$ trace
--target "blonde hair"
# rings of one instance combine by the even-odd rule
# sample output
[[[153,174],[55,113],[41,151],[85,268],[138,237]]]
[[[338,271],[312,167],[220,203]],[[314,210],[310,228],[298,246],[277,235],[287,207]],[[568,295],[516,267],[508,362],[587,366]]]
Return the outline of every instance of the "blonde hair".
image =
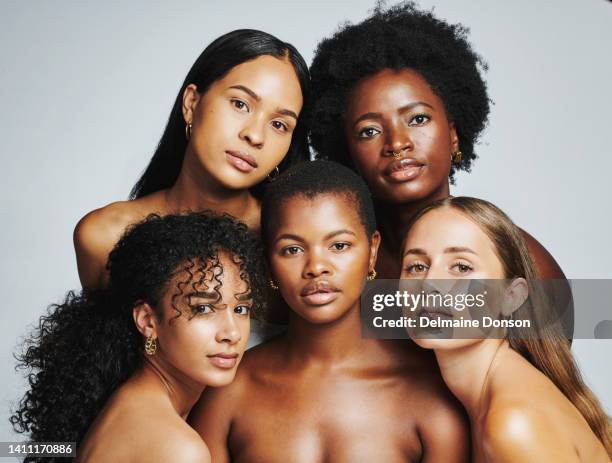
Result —
[[[557,387],[577,408],[606,449],[608,455],[612,457],[612,429],[610,421],[597,398],[584,382],[571,352],[570,344],[557,324],[542,323],[537,325],[538,332],[536,337],[524,328],[510,328],[508,334],[508,341],[511,347],[550,379]],[[516,317],[533,318],[541,315],[534,309],[547,303],[539,285],[532,284],[537,278],[534,262],[519,229],[503,211],[487,201],[470,197],[449,197],[430,204],[418,212],[411,222],[411,226],[428,212],[441,208],[451,208],[457,210],[480,227],[493,243],[503,268],[506,278],[525,278],[529,285],[531,304],[525,304],[514,313]]]

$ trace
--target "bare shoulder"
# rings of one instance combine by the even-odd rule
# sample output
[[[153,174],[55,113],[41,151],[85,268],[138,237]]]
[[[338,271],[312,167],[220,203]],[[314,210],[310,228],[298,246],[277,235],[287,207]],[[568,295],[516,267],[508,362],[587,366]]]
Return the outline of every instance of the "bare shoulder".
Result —
[[[159,462],[178,461],[188,463],[210,463],[212,460],[211,454],[206,444],[198,434],[185,423],[181,421],[182,427],[175,427],[165,426],[161,429],[160,438],[156,440],[157,444],[154,448],[151,448],[151,456],[145,461],[154,462]]]
[[[542,244],[525,230],[519,229],[526,243],[536,267],[539,278],[558,279],[562,279],[566,278],[561,268],[554,258]]]
[[[92,211],[87,214],[77,223],[73,235],[73,239],[80,279],[84,287],[93,288],[104,286],[106,279],[106,263],[110,252],[125,231],[128,226],[138,222],[151,213],[155,212],[155,197],[151,194],[151,198],[147,197],[136,200],[115,202],[101,208]]]
[[[483,423],[483,449],[487,456],[494,461],[503,463],[516,461],[529,462],[551,461],[560,462],[579,462],[578,456],[575,449],[566,436],[562,435],[550,420],[535,407],[530,406],[528,402],[518,400],[514,401],[506,400],[492,403]]]

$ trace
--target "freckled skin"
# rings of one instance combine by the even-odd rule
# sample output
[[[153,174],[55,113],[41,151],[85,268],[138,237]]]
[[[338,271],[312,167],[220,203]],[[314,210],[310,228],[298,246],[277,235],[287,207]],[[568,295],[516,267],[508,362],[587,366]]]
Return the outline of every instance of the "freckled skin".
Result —
[[[227,387],[211,389],[204,394],[188,419],[208,445],[214,462],[319,463],[328,462],[469,462],[469,427],[463,412],[444,385],[432,355],[407,341],[390,341],[361,338],[359,296],[369,269],[373,268],[379,239],[377,232],[369,242],[355,209],[343,196],[325,194],[311,199],[297,197],[289,199],[281,206],[278,229],[272,232],[269,255],[272,274],[282,294],[292,309],[287,333],[247,352],[234,382]],[[323,281],[337,289],[337,297],[327,304],[313,304],[302,292],[310,283]]]

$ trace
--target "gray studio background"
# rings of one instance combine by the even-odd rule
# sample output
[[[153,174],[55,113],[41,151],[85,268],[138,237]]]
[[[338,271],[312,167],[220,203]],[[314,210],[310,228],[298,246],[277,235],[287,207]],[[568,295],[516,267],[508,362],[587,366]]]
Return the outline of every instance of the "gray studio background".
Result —
[[[73,225],[88,211],[125,197],[153,153],[184,75],[203,48],[215,37],[232,29],[246,27],[263,29],[293,43],[310,63],[317,40],[332,33],[342,20],[360,21],[373,5],[373,0],[313,1],[291,2],[274,0],[153,2],[33,1],[1,1],[0,8],[0,151],[2,158],[0,197],[2,208],[0,279],[2,302],[0,313],[0,441],[15,439],[7,420],[9,407],[23,394],[24,382],[14,371],[12,353],[29,325],[36,320],[49,303],[60,300],[68,289],[79,287],[72,242]],[[486,76],[494,104],[489,127],[476,151],[479,155],[471,174],[460,173],[452,193],[483,197],[497,204],[550,250],[569,278],[612,278],[611,225],[608,184],[612,171],[610,113],[612,106],[610,46],[612,42],[612,3],[604,0],[492,1],[427,0],[420,3],[428,8],[434,5],[439,16],[469,26],[475,48],[491,66]],[[611,341],[575,341],[573,349],[585,378],[610,413],[612,409]]]

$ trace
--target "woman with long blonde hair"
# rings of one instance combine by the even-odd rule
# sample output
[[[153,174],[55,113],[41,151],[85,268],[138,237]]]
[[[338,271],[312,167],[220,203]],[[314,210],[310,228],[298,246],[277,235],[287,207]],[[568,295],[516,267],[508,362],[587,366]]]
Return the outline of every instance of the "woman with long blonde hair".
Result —
[[[475,462],[545,461],[564,462],[607,462],[612,454],[612,431],[609,418],[592,392],[584,383],[571,353],[569,343],[560,328],[550,322],[530,332],[525,328],[508,328],[504,336],[497,339],[434,339],[429,336],[415,337],[415,342],[425,348],[433,349],[446,384],[468,411],[472,428],[473,456]],[[402,249],[401,279],[505,279],[501,317],[515,320],[544,318],[545,314],[538,305],[544,295],[537,293],[536,274],[533,261],[520,231],[508,217],[494,205],[479,199],[464,197],[451,197],[432,203],[416,215],[405,237]]]

